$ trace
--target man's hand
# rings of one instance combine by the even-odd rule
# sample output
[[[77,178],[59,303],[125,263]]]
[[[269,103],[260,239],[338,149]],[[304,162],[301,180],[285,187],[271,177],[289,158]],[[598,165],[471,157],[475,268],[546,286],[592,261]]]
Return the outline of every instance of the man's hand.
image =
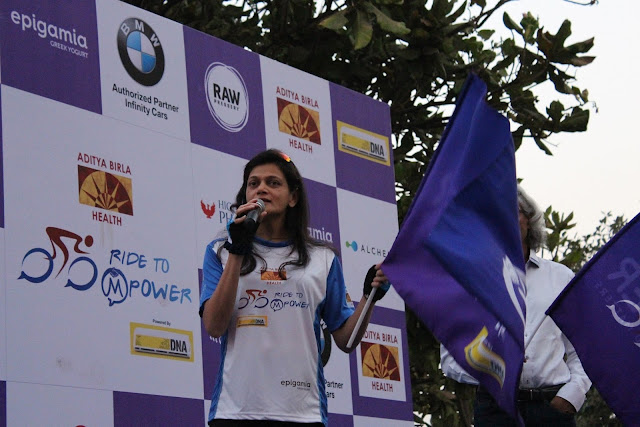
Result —
[[[575,414],[576,410],[572,404],[568,401],[560,397],[556,396],[551,400],[550,404],[552,407],[561,412],[571,414]]]

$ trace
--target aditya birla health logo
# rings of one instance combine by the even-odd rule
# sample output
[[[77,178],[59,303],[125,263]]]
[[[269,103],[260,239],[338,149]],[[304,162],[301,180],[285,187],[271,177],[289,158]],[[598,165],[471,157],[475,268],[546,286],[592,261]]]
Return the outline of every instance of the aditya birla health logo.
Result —
[[[161,79],[163,75],[165,66],[165,61],[163,49],[160,40],[152,28],[144,21],[140,19],[131,17],[123,21],[119,27],[117,37],[117,44],[120,58],[123,65],[128,74],[137,82],[145,86],[152,86],[158,83]]]
[[[249,114],[249,99],[247,87],[241,75],[235,68],[219,62],[211,63],[205,73],[205,88],[208,107],[212,116],[219,125],[224,129],[230,132],[237,132],[243,129],[248,122]]]
[[[362,375],[373,378],[397,381],[401,381],[399,362],[399,352],[398,347],[394,346],[362,341],[361,346]]]
[[[319,112],[302,106],[302,105],[277,97],[278,119],[278,125],[279,131],[293,136],[319,145],[321,144],[320,125],[320,117]]]
[[[104,171],[94,169],[79,165],[78,167],[79,203],[96,208],[133,216],[132,187],[132,183],[131,179]]]

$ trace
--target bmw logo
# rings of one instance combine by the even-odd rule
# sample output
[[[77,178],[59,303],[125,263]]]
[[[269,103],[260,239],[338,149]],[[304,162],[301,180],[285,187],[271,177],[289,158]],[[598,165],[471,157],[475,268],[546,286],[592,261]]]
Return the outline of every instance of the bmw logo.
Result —
[[[118,31],[117,42],[118,49],[121,61],[128,74],[136,81],[145,86],[152,86],[158,83],[161,79],[163,75],[165,64],[164,54],[161,43],[153,29],[145,22],[136,18],[129,18],[121,23]]]

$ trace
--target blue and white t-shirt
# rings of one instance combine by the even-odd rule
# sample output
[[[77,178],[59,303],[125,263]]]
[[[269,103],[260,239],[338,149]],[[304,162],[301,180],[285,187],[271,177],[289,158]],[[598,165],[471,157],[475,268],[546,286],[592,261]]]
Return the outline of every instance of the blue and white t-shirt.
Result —
[[[257,267],[253,272],[240,277],[235,307],[228,330],[222,338],[222,360],[213,394],[209,418],[258,420],[262,419],[308,423],[313,422],[327,423],[328,418],[324,376],[321,358],[321,318],[331,332],[339,328],[354,311],[353,304],[348,297],[339,260],[328,247],[310,247],[309,264],[304,268],[287,265],[280,278],[277,271],[284,262],[296,259],[298,254],[291,254],[291,246],[287,243],[274,243],[255,238],[253,247],[266,261],[266,270],[262,271],[262,261],[257,259]],[[210,298],[217,285],[228,256],[226,249],[221,251],[221,261],[215,253],[225,240],[215,240],[207,246],[203,269],[204,273],[200,307]]]

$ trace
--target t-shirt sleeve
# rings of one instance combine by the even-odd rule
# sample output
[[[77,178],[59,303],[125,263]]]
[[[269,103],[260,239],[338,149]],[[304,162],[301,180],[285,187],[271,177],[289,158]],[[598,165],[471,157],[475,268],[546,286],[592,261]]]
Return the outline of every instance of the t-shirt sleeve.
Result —
[[[223,271],[223,267],[221,262],[217,255],[215,248],[217,241],[213,241],[207,246],[204,257],[203,266],[203,278],[200,296],[199,315],[202,316],[205,302],[210,298],[218,284]]]
[[[327,325],[329,331],[333,332],[341,326],[354,312],[354,306],[347,294],[342,268],[338,258],[334,255],[327,279],[327,291],[325,300],[323,305],[322,314],[323,319]]]

